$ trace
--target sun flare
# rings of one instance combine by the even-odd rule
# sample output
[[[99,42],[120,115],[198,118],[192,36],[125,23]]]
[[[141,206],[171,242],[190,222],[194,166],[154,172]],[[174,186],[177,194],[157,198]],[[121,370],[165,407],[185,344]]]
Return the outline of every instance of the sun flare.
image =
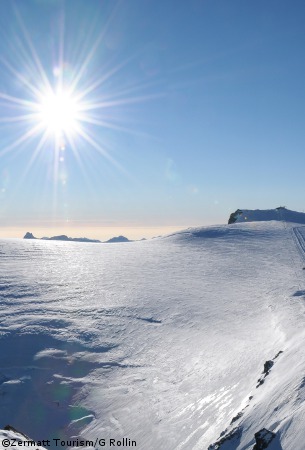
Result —
[[[94,170],[100,157],[105,164],[113,166],[128,177],[129,174],[116,158],[112,149],[113,133],[125,133],[138,134],[137,130],[130,128],[131,121],[126,108],[131,104],[142,102],[157,96],[153,95],[144,95],[149,84],[132,81],[122,75],[124,69],[131,62],[131,58],[126,58],[114,65],[104,60],[96,71],[100,45],[102,46],[105,30],[93,30],[91,39],[85,42],[76,56],[68,37],[64,39],[69,30],[65,28],[64,15],[60,17],[58,25],[59,29],[54,38],[54,47],[51,60],[40,53],[41,47],[35,43],[17,7],[14,11],[17,23],[16,32],[11,40],[14,44],[14,51],[0,56],[0,68],[5,75],[6,86],[0,89],[0,129],[4,129],[11,138],[0,146],[0,157],[9,154],[25,152],[26,158],[24,177],[36,163],[48,173],[46,179],[54,178],[54,193],[63,173],[69,172],[69,162],[75,161],[87,182],[92,178],[87,175],[87,170]]]
[[[38,118],[43,128],[47,130],[48,134],[57,136],[63,134],[69,138],[76,134],[79,124],[78,118],[79,106],[75,98],[69,94],[69,92],[60,89],[55,92],[50,92],[42,96],[38,105]]]

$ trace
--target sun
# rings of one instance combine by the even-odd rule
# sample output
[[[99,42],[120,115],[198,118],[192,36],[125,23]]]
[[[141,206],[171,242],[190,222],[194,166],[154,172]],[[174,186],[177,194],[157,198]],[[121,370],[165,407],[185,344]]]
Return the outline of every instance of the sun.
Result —
[[[116,154],[112,149],[112,134],[119,133],[137,134],[138,130],[131,129],[132,120],[127,116],[125,108],[130,105],[159,97],[159,94],[146,95],[146,90],[152,84],[140,83],[123,76],[123,71],[131,62],[133,58],[124,58],[115,65],[101,59],[99,47],[103,45],[105,30],[93,30],[91,37],[76,54],[68,38],[70,30],[65,28],[65,16],[60,16],[58,25],[59,29],[54,38],[54,48],[50,58],[41,57],[41,46],[34,41],[17,7],[14,10],[18,26],[13,37],[14,51],[0,56],[1,81],[6,80],[0,90],[0,130],[4,129],[9,137],[3,145],[0,141],[0,158],[8,154],[25,152],[27,158],[23,174],[27,174],[32,167],[41,161],[49,176],[52,171],[55,191],[59,180],[60,171],[64,166],[68,170],[72,160],[76,162],[86,180],[90,179],[86,172],[101,159],[129,177],[129,174],[116,158]]]
[[[71,138],[76,135],[80,125],[79,116],[80,106],[75,98],[66,90],[61,88],[44,94],[42,94],[37,104],[38,113],[37,114],[37,119],[40,123],[42,128],[46,130],[49,136],[59,137],[60,135],[64,135],[68,138]]]

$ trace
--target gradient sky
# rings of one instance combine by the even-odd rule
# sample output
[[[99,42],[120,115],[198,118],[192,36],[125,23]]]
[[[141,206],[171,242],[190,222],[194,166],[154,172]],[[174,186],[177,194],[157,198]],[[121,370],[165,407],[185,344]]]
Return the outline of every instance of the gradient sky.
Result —
[[[0,237],[22,237],[27,230],[42,236],[59,233],[103,239],[122,232],[133,238],[153,235],[184,227],[227,222],[230,213],[238,208],[261,209],[283,206],[300,211],[305,209],[304,143],[305,77],[305,3],[300,0],[258,0],[254,2],[242,0],[89,0],[18,0],[0,4]],[[75,95],[83,94],[87,105],[95,105],[89,121],[82,123],[84,134],[74,136],[71,142],[65,136],[61,151],[51,134],[39,145],[45,130],[41,128],[33,136],[28,136],[37,124],[37,117],[29,117],[28,102],[36,102],[33,88],[42,93],[47,80],[54,90],[60,77],[66,87],[75,86]]]

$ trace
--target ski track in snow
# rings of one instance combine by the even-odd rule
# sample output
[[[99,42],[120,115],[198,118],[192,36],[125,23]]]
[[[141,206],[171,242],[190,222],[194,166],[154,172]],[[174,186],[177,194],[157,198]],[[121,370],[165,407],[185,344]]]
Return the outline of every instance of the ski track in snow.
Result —
[[[293,231],[297,246],[298,247],[302,258],[305,260],[305,227],[293,227],[292,230]]]
[[[239,437],[222,446],[221,450],[245,450],[254,447],[254,432],[264,427],[272,429],[279,434],[270,449],[302,450],[305,439],[301,422],[305,418],[302,403],[305,398],[305,358],[302,354],[300,343],[303,336],[305,286],[302,268],[305,246],[305,228],[277,222],[256,222],[189,230],[149,241],[110,245],[14,240],[0,240],[0,296],[1,302],[0,347],[0,427],[9,424],[37,440],[61,437],[81,436],[86,439],[127,437],[137,441],[137,448],[148,450],[203,449],[215,442],[222,431],[238,426],[243,431]],[[263,385],[256,388],[265,361],[273,358],[282,349]],[[244,412],[230,428],[230,422],[240,411]]]

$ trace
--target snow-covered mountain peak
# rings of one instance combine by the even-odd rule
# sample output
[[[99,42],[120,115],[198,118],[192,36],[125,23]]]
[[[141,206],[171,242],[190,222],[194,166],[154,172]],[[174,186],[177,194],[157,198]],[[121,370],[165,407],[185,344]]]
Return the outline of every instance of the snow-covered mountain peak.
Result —
[[[267,221],[282,221],[296,223],[305,224],[305,213],[293,211],[281,206],[274,209],[262,210],[256,209],[258,210],[239,209],[230,215],[229,219],[228,224],[244,222]]]

